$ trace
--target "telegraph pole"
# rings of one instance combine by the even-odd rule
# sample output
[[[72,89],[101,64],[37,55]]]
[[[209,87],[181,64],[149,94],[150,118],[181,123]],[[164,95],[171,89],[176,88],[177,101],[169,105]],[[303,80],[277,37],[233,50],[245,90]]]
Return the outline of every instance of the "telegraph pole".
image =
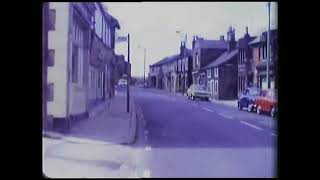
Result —
[[[270,2],[268,2],[268,26],[267,41],[267,85],[268,89],[270,89],[270,85],[269,72],[270,55]]]
[[[130,85],[130,77],[131,79],[130,74],[131,74],[130,71],[131,73],[130,62],[130,32],[128,35],[128,65],[126,69],[127,69],[127,111],[129,114],[130,110],[130,87],[129,89]]]
[[[146,54],[146,48],[144,48],[144,88],[145,86],[145,68]]]
[[[189,61],[187,59],[187,50],[186,46],[187,42],[187,32],[185,38],[184,53],[184,57],[185,61]],[[185,78],[185,74],[183,74],[183,78],[184,80],[182,95],[184,95],[186,80],[188,79]],[[185,70],[184,72],[185,68],[184,63],[182,63],[183,65],[183,73],[185,73]],[[181,69],[182,71],[182,68]]]

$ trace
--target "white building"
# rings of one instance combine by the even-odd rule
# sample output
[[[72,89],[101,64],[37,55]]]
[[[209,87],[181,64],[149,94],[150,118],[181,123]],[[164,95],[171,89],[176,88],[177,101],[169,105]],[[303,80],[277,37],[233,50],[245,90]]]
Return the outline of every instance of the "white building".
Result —
[[[115,29],[120,28],[118,22],[111,16],[107,13],[101,3],[87,3],[71,2],[73,3],[49,2],[49,19],[48,48],[49,60],[47,80],[48,85],[47,112],[49,116],[53,117],[55,122],[63,124],[71,119],[84,117],[88,115],[88,111],[93,107],[104,100],[111,88],[110,81],[111,72],[110,64],[115,61],[114,46],[114,37]]]

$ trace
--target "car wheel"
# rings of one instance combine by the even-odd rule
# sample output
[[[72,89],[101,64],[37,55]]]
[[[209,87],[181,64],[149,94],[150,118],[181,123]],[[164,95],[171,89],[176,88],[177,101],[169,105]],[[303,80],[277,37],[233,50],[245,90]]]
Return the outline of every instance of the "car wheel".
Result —
[[[270,112],[270,116],[273,117],[275,116],[275,108],[273,106]]]
[[[241,110],[242,110],[242,107],[240,102],[238,102],[238,109]]]
[[[261,107],[260,104],[257,108],[257,114],[261,114]]]
[[[247,110],[249,111],[247,112],[252,112],[253,110],[253,106],[248,106]]]

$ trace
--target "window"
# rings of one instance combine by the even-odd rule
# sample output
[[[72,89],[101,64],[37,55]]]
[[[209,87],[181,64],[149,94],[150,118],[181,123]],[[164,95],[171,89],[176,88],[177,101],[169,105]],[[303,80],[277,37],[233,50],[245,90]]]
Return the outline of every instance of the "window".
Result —
[[[198,67],[199,65],[199,60],[198,53],[196,53],[195,62],[195,67]]]
[[[215,67],[214,70],[214,77],[217,78],[218,78],[218,67]]]
[[[215,80],[214,92],[217,93],[218,91],[218,80]]]
[[[55,51],[51,49],[48,50],[47,64],[49,67],[54,66],[54,59]]]
[[[53,83],[49,83],[47,86],[47,101],[54,101],[54,84]]]
[[[207,72],[207,77],[210,78],[211,78],[211,69],[208,69]]]
[[[102,16],[101,18],[101,38],[103,41],[104,37],[104,21]]]
[[[48,30],[55,30],[56,20],[56,10],[54,9],[50,9],[49,12],[49,17]]]
[[[75,45],[73,45],[72,52],[72,81],[73,83],[77,83],[78,81],[78,47]]]

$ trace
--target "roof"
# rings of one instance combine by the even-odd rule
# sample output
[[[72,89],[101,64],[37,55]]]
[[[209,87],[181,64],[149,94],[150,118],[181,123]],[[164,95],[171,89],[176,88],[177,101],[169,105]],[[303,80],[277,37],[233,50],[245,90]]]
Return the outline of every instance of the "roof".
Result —
[[[212,67],[215,67],[220,65],[230,60],[235,56],[237,55],[238,51],[238,49],[235,49],[230,52],[227,51],[225,52],[214,61],[209,64],[208,65],[204,67],[204,69]]]
[[[226,49],[228,48],[228,44],[227,41],[221,40],[206,40],[198,39],[195,45],[195,47],[197,47],[203,49]]]
[[[248,39],[245,38],[247,37],[240,38],[238,41],[238,48],[246,48],[249,44],[251,42],[256,39],[256,36],[252,37],[248,37]]]
[[[256,37],[253,41],[248,44],[250,45],[257,44],[262,42],[261,40],[261,36],[267,36],[267,32],[269,31],[266,31],[262,32],[260,36]],[[274,29],[270,30],[270,35],[272,39],[275,38],[277,38],[278,31],[277,29]],[[272,44],[272,41],[271,42]]]
[[[175,54],[177,55],[173,55],[165,58],[159,61],[152,65],[151,64],[151,68],[152,66],[156,66],[169,63],[177,60],[180,59],[180,54]]]

